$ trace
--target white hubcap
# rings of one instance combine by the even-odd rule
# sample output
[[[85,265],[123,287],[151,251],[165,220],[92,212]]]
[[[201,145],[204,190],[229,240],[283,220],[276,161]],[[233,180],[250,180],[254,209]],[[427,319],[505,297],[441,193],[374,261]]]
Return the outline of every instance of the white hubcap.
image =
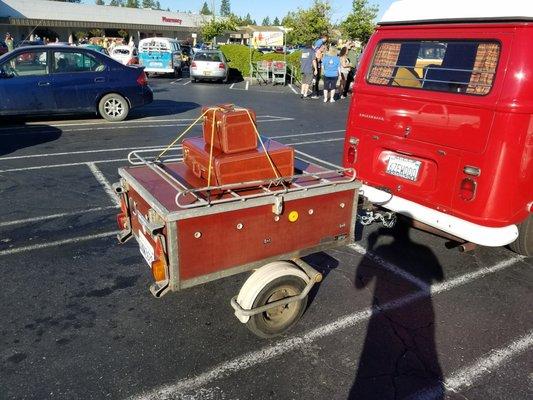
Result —
[[[105,113],[110,116],[116,117],[122,115],[124,111],[124,106],[123,108],[122,102],[117,99],[113,98],[111,98],[105,102],[104,107]]]

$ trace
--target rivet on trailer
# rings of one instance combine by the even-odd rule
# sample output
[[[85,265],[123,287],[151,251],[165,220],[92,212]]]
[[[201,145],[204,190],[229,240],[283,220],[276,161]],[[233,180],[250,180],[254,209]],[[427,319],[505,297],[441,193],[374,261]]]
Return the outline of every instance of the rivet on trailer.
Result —
[[[322,274],[303,261],[302,257],[353,242],[359,184],[355,178],[355,171],[350,168],[331,169],[309,161],[289,150],[291,156],[289,173],[265,177],[272,168],[276,171],[284,153],[282,145],[259,135],[251,113],[245,109],[223,106],[204,109],[197,121],[204,120],[205,153],[209,155],[209,166],[198,165],[193,147],[200,138],[187,139],[182,146],[176,144],[188,129],[167,148],[134,151],[129,154],[130,166],[118,169],[121,181],[113,186],[121,199],[121,213],[116,217],[120,228],[119,241],[124,242],[132,237],[136,237],[141,253],[150,267],[154,280],[149,290],[156,297],[236,274],[253,271],[235,297],[230,302],[236,317],[258,336],[268,338],[285,332],[295,324],[305,311],[308,294],[315,284],[322,280]],[[219,128],[236,126],[240,133],[251,126],[258,141],[253,169],[259,178],[240,182],[239,177],[246,176],[246,152],[235,153],[228,158],[214,146]],[[240,112],[241,121],[230,120]],[[243,113],[251,121],[249,125],[242,119]],[[227,160],[237,160],[238,169]],[[239,137],[231,134],[220,138]]]

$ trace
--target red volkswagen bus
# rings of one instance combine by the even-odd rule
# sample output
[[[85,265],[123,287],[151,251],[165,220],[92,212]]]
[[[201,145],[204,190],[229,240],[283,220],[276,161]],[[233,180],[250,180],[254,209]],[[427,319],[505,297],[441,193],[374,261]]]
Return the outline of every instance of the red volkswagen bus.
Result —
[[[512,249],[527,256],[533,255],[533,50],[533,3],[517,0],[498,2],[452,0],[435,4],[422,0],[404,0],[394,3],[384,15],[363,54],[355,82],[346,131],[343,160],[345,167],[354,167],[363,183],[363,193],[370,203],[412,218],[425,226],[468,242],[485,246],[501,246],[510,244]]]

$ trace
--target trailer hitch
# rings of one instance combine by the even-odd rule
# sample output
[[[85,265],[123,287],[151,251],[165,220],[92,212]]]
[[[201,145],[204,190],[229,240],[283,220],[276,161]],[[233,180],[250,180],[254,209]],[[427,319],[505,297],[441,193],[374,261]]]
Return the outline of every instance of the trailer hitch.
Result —
[[[357,214],[357,219],[362,226],[367,226],[377,221],[382,223],[384,227],[388,228],[392,228],[396,224],[397,218],[396,214],[392,212],[386,211],[388,212],[375,212],[371,210],[364,210]]]

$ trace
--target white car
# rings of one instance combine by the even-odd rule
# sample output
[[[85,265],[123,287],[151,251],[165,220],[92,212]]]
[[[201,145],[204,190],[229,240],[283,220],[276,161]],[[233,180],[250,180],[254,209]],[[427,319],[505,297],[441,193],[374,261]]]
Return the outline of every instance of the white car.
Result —
[[[124,45],[120,45],[113,48],[110,53],[110,57],[124,65],[135,65],[139,64],[138,52],[136,48]]]
[[[218,50],[197,50],[194,55],[190,68],[190,76],[193,83],[199,80],[204,80],[221,81],[225,83],[228,81],[229,73],[229,68],[228,64],[229,60],[226,60],[222,52]]]

